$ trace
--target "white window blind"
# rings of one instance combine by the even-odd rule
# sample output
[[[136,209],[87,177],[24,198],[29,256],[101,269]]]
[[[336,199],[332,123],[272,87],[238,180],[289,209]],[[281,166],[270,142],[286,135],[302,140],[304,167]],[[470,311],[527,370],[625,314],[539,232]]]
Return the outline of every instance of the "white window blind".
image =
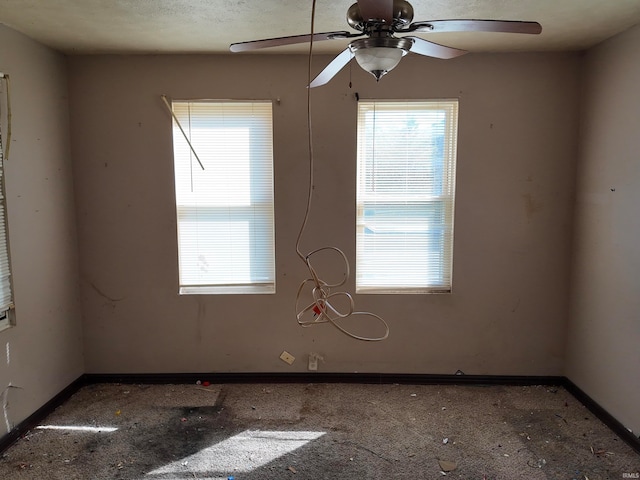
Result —
[[[184,136],[174,119],[173,133],[179,254],[179,271],[180,293],[275,293],[273,182],[272,103],[264,101],[173,101],[173,110],[184,131]],[[203,171],[185,138],[185,134],[204,167]]]
[[[457,100],[431,101],[360,101],[358,107],[356,273],[356,292],[361,293],[430,293],[451,291],[452,278],[454,203],[458,108]]]
[[[5,188],[4,165],[4,146],[2,140],[2,133],[0,129],[0,328],[9,324],[9,311],[13,306],[13,297],[11,285],[11,273],[9,257],[7,228],[6,205]]]

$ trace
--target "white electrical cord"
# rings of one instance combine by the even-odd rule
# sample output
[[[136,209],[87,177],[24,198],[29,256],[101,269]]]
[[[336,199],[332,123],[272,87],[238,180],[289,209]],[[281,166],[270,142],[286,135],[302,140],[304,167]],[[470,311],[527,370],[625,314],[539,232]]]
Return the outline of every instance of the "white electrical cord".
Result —
[[[311,277],[302,282],[297,292],[295,304],[298,324],[304,327],[325,323],[329,323],[348,336],[355,339],[365,341],[380,341],[386,339],[389,334],[389,327],[383,318],[373,313],[355,310],[353,298],[348,292],[332,292],[331,289],[342,286],[347,282],[350,272],[348,259],[341,249],[331,246],[327,246],[316,249],[305,255],[300,251],[300,243],[310,215],[314,182],[314,163],[311,112],[311,102],[310,87],[307,88],[308,153],[309,157],[309,184],[307,202],[305,214],[296,242],[296,252],[309,270]],[[320,279],[312,264],[311,260],[314,255],[325,251],[335,252],[341,257],[345,267],[345,274],[342,281],[334,284],[330,284]],[[372,318],[382,324],[385,330],[384,336],[376,337],[368,337],[357,335],[347,330],[337,322],[353,316],[363,316]],[[316,0],[312,0],[310,44],[308,58],[308,77],[307,86],[311,81],[311,70],[316,4]],[[343,313],[331,302],[341,297],[347,300],[348,308]],[[309,289],[313,302],[301,308],[301,297],[305,289]]]

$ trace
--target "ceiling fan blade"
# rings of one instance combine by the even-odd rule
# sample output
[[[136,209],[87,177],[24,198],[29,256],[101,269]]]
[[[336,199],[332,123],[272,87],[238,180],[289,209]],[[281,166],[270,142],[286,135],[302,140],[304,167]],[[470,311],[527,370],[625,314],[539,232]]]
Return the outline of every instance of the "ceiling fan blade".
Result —
[[[538,22],[520,21],[492,20],[480,20],[463,19],[459,20],[438,20],[422,22],[415,22],[410,25],[406,31],[430,32],[436,33],[455,32],[498,32],[528,34],[540,34],[542,30],[541,26]]]
[[[405,38],[413,39],[413,44],[410,51],[417,54],[429,56],[442,59],[450,59],[468,53],[467,51],[445,46],[416,37],[402,37]]]
[[[393,0],[359,0],[357,1],[362,19],[366,22],[370,20],[383,20],[389,24],[393,23]]]
[[[304,35],[299,35],[258,40],[244,42],[232,43],[230,46],[230,52],[240,52],[278,46],[296,44],[310,42],[312,35],[308,34],[302,34]],[[335,39],[350,38],[356,36],[361,36],[362,34],[355,34],[345,31],[337,31],[333,32],[315,33],[313,36],[313,42],[319,41]]]
[[[353,56],[352,50],[348,47],[331,61],[313,80],[308,87],[311,88],[321,86],[327,83],[343,68],[349,63]]]

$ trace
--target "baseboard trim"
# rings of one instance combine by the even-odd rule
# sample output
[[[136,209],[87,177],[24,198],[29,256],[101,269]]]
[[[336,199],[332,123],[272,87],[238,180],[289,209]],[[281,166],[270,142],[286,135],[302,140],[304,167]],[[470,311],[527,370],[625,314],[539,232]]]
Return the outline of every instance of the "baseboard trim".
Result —
[[[205,381],[212,383],[339,383],[366,384],[392,384],[439,385],[453,384],[466,385],[562,385],[565,377],[557,376],[516,376],[494,375],[458,375],[412,374],[360,373],[337,373],[323,372],[309,373],[305,372],[285,373],[254,372],[234,373],[227,373],[212,373],[154,374],[85,374],[87,383],[159,384],[187,384]]]
[[[502,385],[509,386],[550,385],[563,387],[569,392],[636,452],[640,455],[640,440],[622,424],[570,380],[563,376],[456,375],[415,374],[349,373],[304,372],[296,373],[271,373],[267,372],[219,373],[127,374],[85,374],[77,379],[0,439],[0,454],[7,449],[23,435],[36,426],[59,406],[67,400],[83,386],[102,383],[141,384],[192,384],[198,381],[207,381],[214,384],[249,383],[331,383],[376,384],[451,385]]]
[[[23,435],[35,427],[59,406],[61,405],[86,384],[84,375],[82,375],[56,395],[50,400],[28,417],[17,425],[9,432],[0,438],[0,453],[5,451]]]
[[[569,392],[600,420],[606,425],[632,448],[640,455],[640,438],[630,431],[606,410],[570,380],[564,376],[563,387]]]

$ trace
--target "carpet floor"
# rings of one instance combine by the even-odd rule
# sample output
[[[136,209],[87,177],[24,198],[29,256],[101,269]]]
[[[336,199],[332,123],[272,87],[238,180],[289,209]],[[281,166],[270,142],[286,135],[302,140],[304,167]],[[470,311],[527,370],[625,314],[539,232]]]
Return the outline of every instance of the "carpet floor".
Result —
[[[0,459],[0,479],[65,479],[207,480],[356,479],[397,479],[534,480],[594,480],[640,478],[640,456],[562,387],[540,386],[477,386],[322,384],[204,384],[198,385],[145,385],[97,384],[83,387],[49,417],[6,450]]]

